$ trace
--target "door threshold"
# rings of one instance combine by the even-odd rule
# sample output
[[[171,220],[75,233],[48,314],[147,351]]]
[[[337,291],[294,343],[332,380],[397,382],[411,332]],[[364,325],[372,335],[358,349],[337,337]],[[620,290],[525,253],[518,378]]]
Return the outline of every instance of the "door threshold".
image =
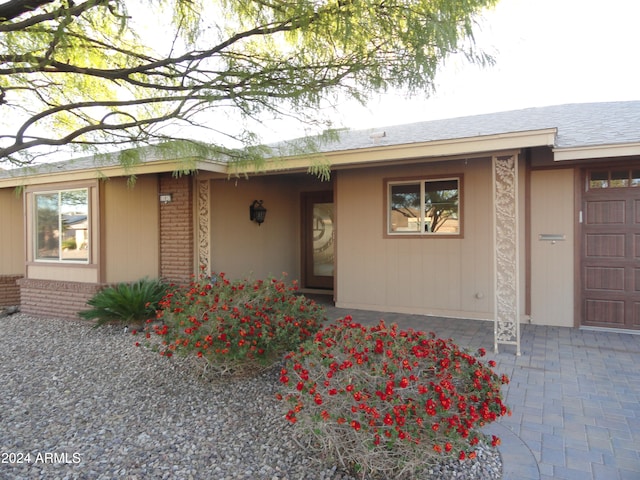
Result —
[[[601,332],[616,333],[625,334],[640,335],[640,330],[618,328],[600,327],[584,326],[579,327],[580,330]]]
[[[334,291],[332,290],[323,289],[315,288],[300,288],[299,291],[300,292],[304,294],[310,294],[329,295],[333,295]]]

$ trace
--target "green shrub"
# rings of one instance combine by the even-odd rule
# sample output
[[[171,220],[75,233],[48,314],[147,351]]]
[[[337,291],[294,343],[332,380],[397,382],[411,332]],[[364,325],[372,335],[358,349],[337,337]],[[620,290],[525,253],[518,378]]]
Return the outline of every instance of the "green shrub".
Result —
[[[509,379],[492,372],[495,362],[489,361],[487,366],[449,340],[437,339],[435,335],[411,330],[400,332],[395,324],[389,327],[383,323],[367,329],[348,317],[326,328],[287,356],[280,378],[285,390],[277,396],[285,402],[286,419],[300,427],[324,458],[332,458],[354,474],[379,478],[413,478],[428,465],[452,458],[464,459],[475,458],[475,445],[485,440],[478,428],[510,412],[502,402],[500,388]],[[497,446],[499,439],[495,436],[485,441]]]
[[[158,303],[163,297],[167,291],[168,285],[159,280],[153,280],[145,278],[132,283],[120,283],[116,285],[107,287],[96,293],[87,303],[92,308],[78,313],[80,317],[87,320],[96,320],[96,327],[107,323],[121,323],[122,325],[141,324],[147,320],[155,317]]]
[[[64,249],[68,249],[73,250],[77,249],[77,245],[76,240],[74,237],[63,240],[62,247]]]
[[[297,293],[298,288],[295,282],[288,285],[282,280],[273,279],[253,281],[244,280],[230,281],[222,274],[212,277],[203,277],[186,287],[173,290],[161,301],[157,318],[164,324],[154,326],[153,331],[162,338],[157,347],[162,355],[169,357],[177,353],[196,359],[205,374],[214,376],[227,375],[250,375],[269,367],[281,359],[284,354],[312,336],[319,330],[324,319],[324,309],[313,301]]]

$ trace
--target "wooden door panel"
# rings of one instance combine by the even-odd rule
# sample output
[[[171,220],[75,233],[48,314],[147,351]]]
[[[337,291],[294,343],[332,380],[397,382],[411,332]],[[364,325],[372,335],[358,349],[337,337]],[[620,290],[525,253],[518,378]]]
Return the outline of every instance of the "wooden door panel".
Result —
[[[625,258],[625,234],[598,234],[586,234],[585,237],[586,257],[610,257]]]
[[[621,225],[625,224],[625,202],[616,200],[606,200],[602,201],[591,201],[587,203],[586,214],[586,223],[589,225],[605,225],[617,224]]]
[[[585,277],[585,283],[586,289],[591,290],[625,291],[625,271],[624,267],[613,268],[592,266],[586,268]]]
[[[634,254],[633,254],[636,259],[640,259],[640,234],[634,234],[633,239],[633,246]]]
[[[582,324],[588,326],[633,329],[640,329],[640,188],[631,186],[633,182],[621,183],[609,182],[600,187],[584,191],[583,198],[584,222],[582,226],[581,281]]]
[[[625,306],[623,301],[619,301],[599,299],[587,299],[585,313],[585,321],[590,324],[595,324],[617,328],[622,328],[624,325],[624,316]]]
[[[640,330],[640,302],[634,302],[633,305],[633,327],[635,328],[639,328]]]
[[[635,199],[634,202],[634,210],[635,214],[634,217],[634,221],[636,225],[640,225],[640,199]]]

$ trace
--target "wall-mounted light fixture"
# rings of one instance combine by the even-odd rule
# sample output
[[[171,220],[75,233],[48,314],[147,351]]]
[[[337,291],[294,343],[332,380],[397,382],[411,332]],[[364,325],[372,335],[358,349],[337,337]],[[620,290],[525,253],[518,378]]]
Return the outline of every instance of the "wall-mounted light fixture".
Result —
[[[267,211],[263,204],[263,200],[254,200],[250,207],[250,220],[256,222],[259,226],[264,222]]]
[[[170,193],[165,194],[161,193],[159,196],[160,203],[165,204],[171,203],[172,201],[172,194]]]

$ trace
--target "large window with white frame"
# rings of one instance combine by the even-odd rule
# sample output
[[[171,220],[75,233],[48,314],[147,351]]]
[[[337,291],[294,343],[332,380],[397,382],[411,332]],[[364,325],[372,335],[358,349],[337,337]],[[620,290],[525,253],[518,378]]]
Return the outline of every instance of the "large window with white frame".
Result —
[[[461,207],[460,203],[462,184],[462,175],[443,178],[423,178],[404,180],[389,180],[385,181],[387,219],[386,233],[390,236],[462,236],[462,228]]]
[[[34,217],[34,260],[39,261],[89,263],[89,236],[90,232],[89,203],[89,189],[85,188],[33,193]]]

